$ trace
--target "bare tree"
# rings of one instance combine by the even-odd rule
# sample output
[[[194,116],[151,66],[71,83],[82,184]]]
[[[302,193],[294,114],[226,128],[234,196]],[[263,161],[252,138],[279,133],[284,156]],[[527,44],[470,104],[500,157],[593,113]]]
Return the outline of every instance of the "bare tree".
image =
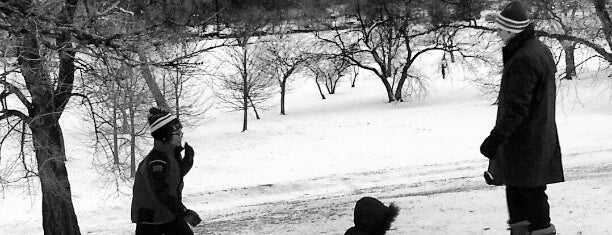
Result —
[[[1,59],[4,66],[0,81],[4,92],[0,100],[11,99],[3,103],[0,115],[2,134],[1,147],[16,137],[20,147],[15,157],[23,169],[24,174],[22,178],[38,177],[42,194],[42,217],[44,234],[80,234],[79,228],[71,197],[71,189],[65,164],[66,156],[63,132],[59,122],[72,97],[82,97],[89,100],[77,79],[82,72],[96,71],[93,61],[84,58],[100,57],[99,48],[113,62],[122,61],[130,66],[140,65],[140,61],[134,58],[141,48],[133,46],[142,43],[143,38],[151,37],[159,27],[147,27],[123,31],[124,27],[116,27],[132,20],[134,13],[140,14],[144,11],[133,11],[132,7],[141,1],[105,1],[52,0],[46,1],[0,1],[0,32],[7,37],[16,50],[5,51],[4,55],[11,55]],[[118,127],[128,115],[134,121],[135,109],[123,115],[120,99],[109,99],[114,111],[109,116],[108,122]],[[118,95],[126,85],[119,80],[111,79],[106,85],[107,91]],[[112,162],[116,163],[120,155],[112,154]],[[110,133],[119,139],[120,131]],[[2,182],[10,182],[11,178],[3,177]],[[121,146],[120,141],[115,144],[113,139],[111,146]],[[117,152],[118,147],[111,150]]]
[[[248,109],[252,108],[259,120],[257,109],[268,100],[276,93],[276,79],[268,73],[264,72],[266,64],[264,64],[262,58],[257,58],[260,54],[257,50],[259,45],[251,41],[246,41],[248,39],[243,38],[245,41],[240,41],[238,46],[226,49],[229,59],[227,62],[229,73],[217,75],[216,78],[219,89],[217,90],[216,97],[223,102],[226,107],[235,110],[239,110],[243,112],[243,126],[242,131],[248,130]]]
[[[444,4],[438,1],[434,4],[427,1],[393,1],[389,0],[380,2],[367,1],[363,4],[357,3],[354,11],[359,23],[356,28],[345,30],[336,29],[331,35],[317,34],[320,39],[335,48],[336,55],[344,58],[353,65],[372,72],[380,79],[386,90],[388,101],[402,101],[403,90],[406,79],[415,78],[411,73],[411,69],[418,57],[428,52],[436,50],[450,52],[458,51],[459,42],[454,39],[455,30],[446,28],[449,22],[437,22],[427,17],[436,13],[428,14],[433,8],[440,9]]]
[[[290,77],[303,69],[311,58],[309,45],[312,45],[312,40],[308,40],[308,35],[296,35],[278,34],[267,39],[263,46],[265,51],[263,59],[267,66],[262,68],[277,80],[280,90],[280,111],[281,115],[286,115],[285,106],[287,87]]]
[[[589,35],[588,31],[595,23],[595,13],[589,10],[591,3],[572,0],[556,1],[547,1],[536,1],[531,3],[532,7],[533,16],[538,22],[539,28],[548,32],[566,35]],[[562,75],[564,78],[570,80],[576,76],[576,63],[575,52],[577,45],[576,41],[568,40],[558,39],[562,51],[564,55],[565,71]],[[585,63],[580,61],[579,64]]]
[[[7,80],[5,76],[1,81],[5,91],[17,97],[20,102],[19,107],[9,107],[5,105],[0,112],[0,120],[17,119],[16,123],[22,123],[25,128],[21,129],[23,138],[31,138],[37,165],[37,170],[35,174],[39,177],[42,191],[42,200],[43,226],[46,234],[80,234],[79,228],[72,201],[70,185],[65,164],[66,157],[62,131],[59,120],[72,94],[74,79],[76,49],[72,42],[72,36],[71,31],[77,9],[78,0],[69,0],[58,2],[62,5],[56,10],[46,8],[38,2],[25,0],[0,3],[0,10],[2,14],[0,30],[6,31],[15,36],[15,43],[19,50],[16,63],[11,63],[10,71],[18,71],[15,75],[25,83],[24,88],[15,80]],[[46,47],[45,42],[53,42],[53,46]],[[46,22],[45,28],[41,28],[40,22]],[[49,69],[56,67],[48,63],[57,63],[57,69]],[[50,55],[56,56],[57,60],[52,61]],[[50,31],[44,35],[40,32],[46,30]],[[21,89],[26,88],[27,94]],[[20,110],[27,110],[26,114]],[[9,131],[16,130],[12,127]],[[26,156],[23,151],[22,157]]]
[[[309,71],[314,75],[315,81],[324,100],[325,96],[321,93],[320,83],[324,84],[328,94],[335,94],[338,83],[342,77],[346,75],[350,66],[349,62],[342,58],[334,57],[320,57],[319,59],[311,61],[308,66]]]

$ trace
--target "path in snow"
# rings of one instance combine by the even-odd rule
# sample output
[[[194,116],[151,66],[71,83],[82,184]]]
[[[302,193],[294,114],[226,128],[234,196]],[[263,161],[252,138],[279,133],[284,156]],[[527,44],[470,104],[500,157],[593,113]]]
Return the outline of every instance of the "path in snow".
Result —
[[[506,213],[504,188],[485,185],[481,175],[486,166],[486,160],[393,169],[341,176],[314,179],[308,182],[298,182],[280,185],[263,185],[247,188],[241,188],[205,195],[196,196],[197,200],[221,199],[231,201],[233,197],[257,197],[257,195],[268,195],[293,193],[299,197],[277,200],[240,206],[217,210],[203,216],[204,223],[195,228],[196,234],[343,234],[346,229],[352,225],[352,210],[355,202],[362,196],[375,196],[386,204],[394,201],[402,210],[389,234],[492,234],[507,233],[505,226]],[[552,220],[562,234],[612,234],[612,230],[605,221],[612,219],[612,186],[609,182],[612,178],[612,149],[603,151],[571,155],[564,157],[566,183],[550,185],[547,192],[550,198]]]

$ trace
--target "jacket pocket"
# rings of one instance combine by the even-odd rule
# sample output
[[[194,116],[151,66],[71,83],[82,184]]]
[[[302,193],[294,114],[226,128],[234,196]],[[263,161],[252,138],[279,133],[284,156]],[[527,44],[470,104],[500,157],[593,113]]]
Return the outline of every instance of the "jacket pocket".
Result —
[[[138,222],[142,222],[149,223],[154,222],[154,210],[147,208],[140,208],[138,211],[137,223]]]

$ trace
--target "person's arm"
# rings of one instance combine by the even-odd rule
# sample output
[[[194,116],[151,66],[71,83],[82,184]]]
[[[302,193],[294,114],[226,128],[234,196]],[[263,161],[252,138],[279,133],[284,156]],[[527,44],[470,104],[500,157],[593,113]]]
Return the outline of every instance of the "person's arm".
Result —
[[[527,58],[517,58],[509,68],[507,78],[509,79],[507,82],[507,88],[502,101],[506,107],[501,114],[499,119],[493,129],[492,134],[499,134],[506,140],[523,122],[525,117],[529,115],[534,92],[539,79],[533,66],[535,63]]]
[[[159,202],[171,211],[177,216],[181,217],[185,215],[186,210],[185,206],[181,204],[177,197],[169,194],[169,188],[166,181],[166,176],[169,169],[168,164],[168,159],[167,155],[161,152],[157,151],[152,151],[149,159],[148,166],[149,177],[151,181],[151,186]]]
[[[534,69],[534,63],[527,58],[518,58],[509,68],[506,82],[507,86],[503,93],[499,94],[504,96],[499,105],[505,106],[489,136],[484,140],[480,147],[480,152],[487,158],[492,159],[496,157],[499,146],[510,137],[517,127],[521,125],[530,112],[533,95],[538,82],[538,78]]]
[[[189,172],[193,165],[194,154],[194,150],[193,149],[189,144],[185,142],[184,147],[184,152],[185,154],[183,158],[182,157],[182,162],[181,167],[182,167],[181,171],[184,177],[188,172]]]

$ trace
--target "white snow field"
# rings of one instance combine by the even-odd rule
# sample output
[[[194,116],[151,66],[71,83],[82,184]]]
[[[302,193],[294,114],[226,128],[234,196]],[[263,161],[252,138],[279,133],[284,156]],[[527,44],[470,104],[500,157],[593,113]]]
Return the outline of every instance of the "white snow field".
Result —
[[[486,186],[480,175],[486,166],[486,159],[479,154],[478,148],[493,126],[496,108],[490,96],[482,95],[476,85],[467,81],[471,75],[455,71],[445,81],[437,77],[437,64],[421,63],[422,70],[431,75],[429,96],[415,102],[387,103],[382,83],[371,74],[362,72],[355,88],[350,88],[348,82],[342,83],[335,94],[322,101],[313,81],[303,78],[294,80],[294,91],[287,96],[287,116],[279,115],[278,104],[262,113],[262,120],[249,119],[249,130],[241,133],[241,113],[216,112],[205,125],[187,130],[184,137],[194,148],[196,153],[194,167],[185,179],[184,203],[202,215],[204,222],[193,230],[198,234],[341,234],[352,225],[352,209],[356,200],[363,196],[375,196],[385,203],[396,202],[402,211],[389,234],[505,234],[506,209],[503,187]],[[557,118],[567,182],[549,186],[552,220],[560,234],[612,234],[612,113],[612,81],[603,73],[584,73],[580,75],[580,80],[559,83]],[[91,166],[90,150],[76,133],[87,126],[78,125],[68,112],[63,120],[68,156],[68,173],[71,180],[74,204],[82,234],[133,234],[135,226],[130,221],[131,187],[121,185],[122,193],[116,193],[113,187],[106,186]],[[0,199],[0,234],[42,234],[40,195],[35,187],[30,193],[22,188],[6,190]]]

